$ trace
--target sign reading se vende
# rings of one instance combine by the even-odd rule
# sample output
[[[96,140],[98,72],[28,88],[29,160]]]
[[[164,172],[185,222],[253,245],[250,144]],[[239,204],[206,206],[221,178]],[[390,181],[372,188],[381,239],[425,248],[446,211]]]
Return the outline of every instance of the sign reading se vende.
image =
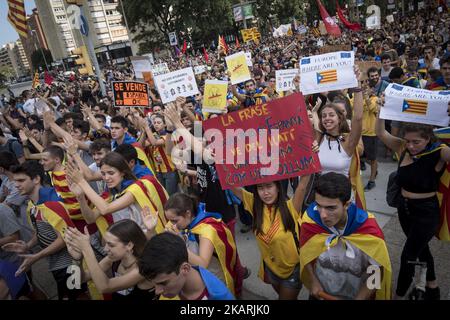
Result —
[[[113,81],[114,107],[149,107],[149,102],[148,85],[147,83],[132,81]]]
[[[215,155],[215,161],[220,183],[223,189],[227,189],[270,182],[315,173],[321,170],[318,154],[312,152],[313,133],[302,94],[297,93],[292,95],[248,108],[223,115],[203,122],[206,140],[211,141],[209,145]]]

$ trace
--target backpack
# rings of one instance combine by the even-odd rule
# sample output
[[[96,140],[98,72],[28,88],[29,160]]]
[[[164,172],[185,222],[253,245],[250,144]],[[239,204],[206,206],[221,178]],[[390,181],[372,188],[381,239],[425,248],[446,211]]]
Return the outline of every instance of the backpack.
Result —
[[[401,195],[401,189],[397,182],[398,182],[398,170],[400,166],[400,165],[404,158],[406,153],[406,149],[402,154],[399,160],[397,170],[392,172],[389,176],[388,181],[386,193],[386,200],[389,206],[392,207],[397,208],[399,204]]]

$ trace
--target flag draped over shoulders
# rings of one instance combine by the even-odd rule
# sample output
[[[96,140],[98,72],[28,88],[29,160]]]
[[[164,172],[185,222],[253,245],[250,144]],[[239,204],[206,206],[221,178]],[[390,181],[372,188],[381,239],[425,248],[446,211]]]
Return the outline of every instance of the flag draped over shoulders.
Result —
[[[237,250],[235,242],[231,232],[221,220],[221,214],[206,212],[204,204],[200,204],[196,218],[191,223],[188,228],[188,233],[192,235],[193,234],[208,239],[213,245],[222,269],[228,289],[235,295],[237,282],[236,261]]]
[[[384,240],[384,236],[373,215],[363,210],[357,208],[355,204],[351,204],[347,211],[348,215],[348,221],[344,233],[340,236],[336,235],[322,223],[319,212],[317,210],[317,204],[313,203],[308,208],[303,216],[300,235],[300,274],[302,281],[306,284],[310,283],[305,266],[313,262],[330,247],[335,246],[339,240],[347,242],[356,247],[378,263],[383,268],[380,288],[376,290],[376,299],[383,300],[391,298],[391,275],[392,271],[388,251]]]
[[[37,221],[41,221],[49,223],[52,227],[63,236],[67,227],[75,227],[75,226],[62,202],[56,201],[48,201],[35,205],[30,201],[29,201],[27,210],[28,214],[28,218],[31,219],[31,215],[34,208],[36,211],[34,217]]]

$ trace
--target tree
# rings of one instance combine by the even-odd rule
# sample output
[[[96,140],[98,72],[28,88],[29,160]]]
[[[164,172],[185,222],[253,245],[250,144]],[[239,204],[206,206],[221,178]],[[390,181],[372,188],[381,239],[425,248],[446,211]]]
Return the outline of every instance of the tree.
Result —
[[[45,62],[46,60],[47,64],[51,64],[53,61],[52,55],[50,50],[42,49],[37,49],[32,53],[31,57],[33,68],[33,69],[37,70],[40,66],[43,69],[47,68],[46,67]],[[42,53],[43,51],[45,58],[45,61]]]
[[[7,82],[12,78],[16,77],[13,69],[11,66],[3,66],[1,67],[0,68],[0,88],[4,88],[6,83]]]
[[[230,0],[201,1],[189,0],[151,0],[145,1],[123,0],[124,13],[126,16],[131,31],[138,34],[132,40],[142,42],[140,49],[154,50],[160,48],[169,47],[168,36],[169,32],[176,32],[179,42],[182,43],[185,39],[189,42],[193,42],[197,44],[205,44],[216,38],[219,33],[230,32],[235,32],[232,17]]]

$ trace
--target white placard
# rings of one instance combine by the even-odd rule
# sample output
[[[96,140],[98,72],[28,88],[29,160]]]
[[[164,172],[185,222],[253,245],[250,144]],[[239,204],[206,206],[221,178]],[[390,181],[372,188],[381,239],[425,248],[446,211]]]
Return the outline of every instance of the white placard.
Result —
[[[308,30],[306,26],[304,25],[300,25],[298,28],[298,32],[299,34],[303,34],[307,33]]]
[[[294,83],[293,79],[294,80],[295,76],[299,75],[299,69],[288,69],[286,70],[276,70],[276,91],[279,92],[289,91],[290,90],[295,89]]]
[[[168,73],[159,75],[154,77],[155,84],[158,91],[164,104],[174,101],[177,97],[181,96],[184,97],[193,96],[199,92],[193,71],[191,67],[190,67]]]
[[[170,32],[169,35],[169,41],[171,46],[175,46],[179,44],[178,43],[177,37],[175,32]]]
[[[389,23],[393,23],[394,22],[394,18],[393,15],[390,15],[386,16],[386,21]]]
[[[321,92],[339,90],[356,87],[358,84],[353,68],[354,64],[354,51],[338,51],[340,52],[335,52],[303,58],[300,61],[300,74],[301,76],[300,89],[303,94],[312,94]]]
[[[380,20],[378,16],[374,15],[375,16],[371,16],[366,19],[366,25],[367,29],[380,29],[381,27],[381,25]]]
[[[147,57],[141,57],[137,56],[135,57],[131,57],[131,63],[132,63],[136,79],[142,79],[144,78],[142,72],[148,72],[152,71],[152,66],[149,58]]]
[[[450,100],[450,91],[432,91],[404,86],[396,84],[389,84],[385,91],[385,103],[380,112],[380,118],[385,119],[426,124],[444,127],[448,127],[450,118],[447,113],[448,109],[448,104]]]
[[[253,65],[251,52],[245,52],[247,64],[250,67],[254,66]]]
[[[167,63],[158,63],[160,64],[153,65],[151,71],[153,76],[157,76],[163,74],[169,73],[170,71],[168,67]]]
[[[198,66],[194,66],[194,74],[196,75],[201,74],[207,71],[207,66],[205,65],[202,65]]]

